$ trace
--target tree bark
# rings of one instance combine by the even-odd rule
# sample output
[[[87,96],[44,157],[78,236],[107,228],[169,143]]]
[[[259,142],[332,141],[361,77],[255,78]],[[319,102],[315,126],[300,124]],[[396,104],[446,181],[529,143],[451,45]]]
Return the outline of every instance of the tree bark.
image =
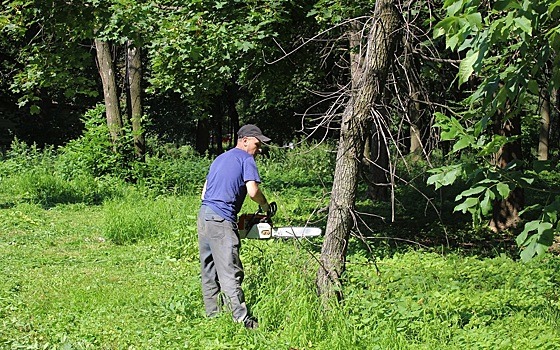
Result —
[[[354,209],[359,168],[363,155],[365,141],[371,133],[371,125],[372,115],[376,114],[373,108],[380,97],[398,40],[401,17],[393,2],[388,0],[377,1],[373,17],[376,19],[368,38],[363,70],[355,90],[352,94],[350,100],[343,113],[333,184],[326,230],[320,258],[321,265],[317,274],[317,282],[318,292],[325,303],[334,297],[342,298],[341,277],[345,269],[345,260],[350,232],[355,223],[354,216]]]
[[[209,122],[207,118],[199,119],[197,123],[196,144],[196,149],[199,154],[204,155],[208,151],[210,143],[210,139]]]
[[[373,201],[384,201],[388,200],[388,193],[389,183],[387,174],[389,165],[389,155],[387,152],[387,144],[385,139],[382,135],[385,124],[377,123],[372,125],[372,135],[366,139],[364,147],[362,172],[368,187],[368,194]],[[350,23],[347,33],[350,48],[349,52],[351,83],[351,93],[355,93],[362,75],[363,62],[361,53],[363,49],[362,44],[364,27],[362,23],[355,20]],[[382,121],[387,122],[385,115]]]
[[[489,226],[493,231],[497,232],[516,227],[520,220],[519,213],[522,209],[524,205],[524,193],[523,189],[518,187],[514,189],[506,199],[493,201],[493,214]],[[523,159],[522,152],[521,141],[518,139],[503,146],[495,156],[495,165],[501,168],[504,168],[513,161]],[[497,123],[495,132],[502,136],[509,137],[521,135],[521,118],[518,114]]]
[[[413,51],[410,47],[407,51],[409,55],[405,62],[405,68],[409,75],[409,92],[408,113],[410,124],[410,129],[409,133],[410,137],[410,143],[409,152],[412,156],[412,160],[419,160],[421,157],[424,151],[422,140],[422,113],[420,107],[420,103],[418,102],[420,95],[420,90],[417,79],[417,65],[414,60]]]
[[[113,65],[112,56],[108,42],[99,39],[95,39],[96,51],[99,71],[102,81],[106,111],[106,115],[107,123],[112,141],[114,146],[114,150],[116,151],[116,143],[120,136],[123,125],[119,105],[115,75],[115,71]]]
[[[142,78],[141,61],[141,49],[134,46],[132,42],[128,40],[127,47],[127,69],[128,91],[127,95],[129,103],[129,116],[131,121],[134,145],[136,157],[143,160],[146,150],[144,132],[142,128],[142,97],[141,82]]]
[[[236,132],[239,128],[239,116],[236,105],[239,98],[238,96],[239,86],[234,82],[233,82],[227,86],[227,109],[229,120],[228,137],[230,140],[229,146],[232,147],[237,143],[237,132]]]
[[[550,99],[550,95],[546,89],[542,89],[542,102],[540,108],[541,123],[540,128],[539,134],[538,153],[538,160],[544,161],[548,160],[549,142],[550,125],[551,117]]]

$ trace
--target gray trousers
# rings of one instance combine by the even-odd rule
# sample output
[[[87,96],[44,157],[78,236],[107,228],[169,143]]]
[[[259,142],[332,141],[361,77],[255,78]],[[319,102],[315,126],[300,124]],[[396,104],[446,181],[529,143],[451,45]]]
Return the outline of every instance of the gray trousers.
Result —
[[[203,299],[207,316],[211,317],[217,315],[220,311],[221,304],[220,299],[220,292],[223,293],[223,302],[227,308],[231,310],[235,321],[242,322],[247,318],[248,312],[241,284],[244,278],[244,273],[239,254],[240,241],[236,223],[229,222],[217,214],[210,208],[202,205],[198,217],[198,234],[199,252],[201,267],[201,279]]]

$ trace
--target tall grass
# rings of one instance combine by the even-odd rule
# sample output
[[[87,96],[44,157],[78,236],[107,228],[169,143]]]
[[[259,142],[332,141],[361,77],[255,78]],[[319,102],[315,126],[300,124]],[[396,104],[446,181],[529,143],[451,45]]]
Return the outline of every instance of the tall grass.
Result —
[[[200,290],[196,229],[196,213],[200,204],[199,191],[209,159],[205,158],[194,168],[195,159],[187,149],[180,155],[167,150],[150,159],[137,183],[109,174],[98,176],[86,172],[60,173],[57,152],[19,145],[19,150],[0,162],[0,274],[0,348],[5,349],[444,349],[555,349],[560,342],[560,259],[551,255],[524,265],[505,255],[494,254],[491,258],[430,250],[373,246],[371,252],[357,240],[351,238],[343,287],[344,300],[325,309],[316,295],[315,282],[321,239],[306,241],[284,240],[244,240],[241,249],[246,275],[244,287],[248,304],[262,326],[257,331],[247,331],[226,313],[214,319],[205,319]],[[300,150],[274,150],[270,156],[259,161],[267,196],[279,204],[277,224],[297,224],[320,219],[322,214],[309,214],[326,205],[328,198],[323,192],[331,179],[323,168],[332,162],[330,147],[311,147]],[[374,228],[387,237],[390,230],[408,232],[418,228],[416,219],[412,225],[407,222],[385,223]],[[257,206],[248,200],[242,211],[252,212]],[[291,186],[292,181],[302,186],[301,191]],[[158,166],[159,172],[144,171]]]

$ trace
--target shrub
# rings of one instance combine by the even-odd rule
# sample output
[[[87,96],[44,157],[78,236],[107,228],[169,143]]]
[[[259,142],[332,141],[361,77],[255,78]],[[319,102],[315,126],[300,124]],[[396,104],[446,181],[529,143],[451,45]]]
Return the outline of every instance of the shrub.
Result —
[[[170,193],[183,195],[200,194],[208,170],[211,162],[211,158],[198,156],[195,151],[189,146],[185,146],[178,148],[168,148],[164,145],[157,148],[153,155],[147,156],[145,163],[135,163],[134,177],[139,184],[153,193],[163,194]]]
[[[122,179],[129,179],[131,176],[130,164],[133,159],[132,143],[131,136],[124,136],[119,139],[119,142],[115,147],[109,138],[109,131],[103,116],[104,110],[104,105],[99,105],[87,112],[83,118],[84,126],[84,132],[82,136],[69,142],[59,150],[60,155],[57,159],[57,168],[59,172],[68,178],[86,174],[95,177],[102,177],[108,175],[115,175]],[[127,131],[124,135],[131,135]]]
[[[327,142],[317,143],[311,143],[303,142],[293,149],[285,148],[270,148],[268,158],[259,158],[259,170],[262,178],[268,188],[273,188],[279,190],[285,188],[294,187],[298,188],[305,187],[329,187],[333,180],[335,157],[336,155],[334,146]]]

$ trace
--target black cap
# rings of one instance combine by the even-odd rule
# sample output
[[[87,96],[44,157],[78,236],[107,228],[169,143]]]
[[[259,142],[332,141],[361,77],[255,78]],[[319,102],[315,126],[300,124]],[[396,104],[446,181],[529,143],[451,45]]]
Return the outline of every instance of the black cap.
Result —
[[[256,125],[249,124],[242,126],[238,131],[238,136],[239,138],[248,137],[255,137],[261,141],[262,142],[269,142],[271,139],[264,135],[263,134],[261,130]]]

